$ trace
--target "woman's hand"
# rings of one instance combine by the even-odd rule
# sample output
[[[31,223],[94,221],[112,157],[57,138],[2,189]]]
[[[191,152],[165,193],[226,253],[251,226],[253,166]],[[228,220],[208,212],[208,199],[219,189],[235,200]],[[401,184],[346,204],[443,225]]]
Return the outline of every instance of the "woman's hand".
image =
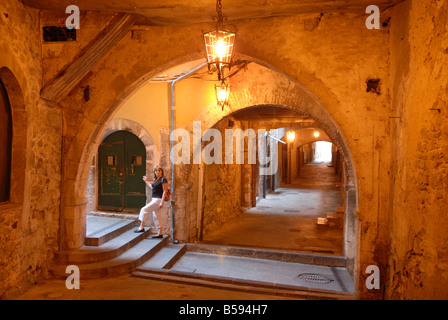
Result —
[[[162,186],[163,187],[162,200],[160,206],[160,208],[162,208],[165,201],[164,202],[166,191],[167,193],[168,187],[168,183],[163,183]]]
[[[146,176],[143,176],[143,180],[146,184],[148,187],[152,189],[152,184],[151,186],[150,180],[149,182]]]
[[[162,208],[164,204],[164,198],[165,192],[163,192],[161,201],[159,205],[159,208]]]

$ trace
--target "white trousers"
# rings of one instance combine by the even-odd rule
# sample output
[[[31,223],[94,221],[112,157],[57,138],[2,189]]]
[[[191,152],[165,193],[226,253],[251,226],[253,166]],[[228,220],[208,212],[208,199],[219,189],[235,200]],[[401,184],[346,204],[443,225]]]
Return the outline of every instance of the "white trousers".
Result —
[[[143,222],[145,218],[145,215],[150,214],[148,213],[152,212],[154,223],[158,231],[159,229],[160,231],[160,226],[159,217],[157,217],[158,212],[160,215],[160,205],[163,199],[159,198],[153,198],[150,202],[140,209],[139,220]]]

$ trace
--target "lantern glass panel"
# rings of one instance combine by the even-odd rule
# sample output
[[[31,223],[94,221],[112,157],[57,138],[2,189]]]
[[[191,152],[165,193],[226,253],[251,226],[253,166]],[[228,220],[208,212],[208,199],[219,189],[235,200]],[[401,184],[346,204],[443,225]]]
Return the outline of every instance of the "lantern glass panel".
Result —
[[[230,86],[228,85],[222,85],[220,86],[215,86],[216,97],[218,105],[223,106],[228,104],[230,93]]]
[[[206,50],[208,63],[215,63],[230,64],[232,56],[234,44],[235,37],[235,33],[229,32],[229,31],[217,29],[204,34],[204,39]]]

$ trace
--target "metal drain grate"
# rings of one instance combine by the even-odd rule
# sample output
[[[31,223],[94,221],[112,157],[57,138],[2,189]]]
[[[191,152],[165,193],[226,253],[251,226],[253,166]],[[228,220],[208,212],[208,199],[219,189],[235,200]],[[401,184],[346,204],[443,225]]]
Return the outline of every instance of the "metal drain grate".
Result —
[[[298,276],[299,278],[300,279],[310,283],[317,284],[327,284],[332,282],[333,280],[323,275],[318,274],[314,273],[303,273]]]

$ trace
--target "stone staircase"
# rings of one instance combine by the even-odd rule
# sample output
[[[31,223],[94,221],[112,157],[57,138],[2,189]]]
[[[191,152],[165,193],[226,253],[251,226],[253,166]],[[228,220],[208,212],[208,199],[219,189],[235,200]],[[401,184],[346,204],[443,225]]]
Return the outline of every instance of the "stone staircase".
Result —
[[[336,212],[329,212],[327,213],[325,218],[321,217],[317,218],[317,226],[320,228],[329,228],[342,229],[344,225],[345,219],[345,208],[343,207],[337,207]]]
[[[132,220],[88,216],[85,245],[78,249],[60,252],[57,257],[57,263],[49,272],[56,278],[66,279],[72,273],[66,273],[67,266],[76,265],[80,271],[80,280],[110,277],[126,274],[136,277],[241,291],[306,298],[350,299],[352,295],[350,289],[352,285],[350,277],[345,269],[346,261],[345,257],[262,250],[258,249],[197,244],[170,244],[168,238],[152,239],[149,229],[143,233],[133,233],[137,226],[136,222]],[[315,271],[322,272],[321,278],[326,276],[331,277],[328,289],[320,284],[306,283],[298,279],[299,273],[305,275]]]
[[[147,262],[152,268],[167,268],[175,263],[185,249],[185,245],[173,245],[168,243],[168,238],[156,239],[148,238],[150,235],[150,229],[142,233],[133,233],[137,226],[136,222],[132,220],[103,218],[88,216],[87,228],[85,245],[78,249],[60,252],[57,257],[57,264],[50,270],[50,274],[58,278],[67,278],[69,274],[65,273],[67,265],[76,265],[80,270],[80,278],[86,279],[115,276],[132,272],[135,268]]]

